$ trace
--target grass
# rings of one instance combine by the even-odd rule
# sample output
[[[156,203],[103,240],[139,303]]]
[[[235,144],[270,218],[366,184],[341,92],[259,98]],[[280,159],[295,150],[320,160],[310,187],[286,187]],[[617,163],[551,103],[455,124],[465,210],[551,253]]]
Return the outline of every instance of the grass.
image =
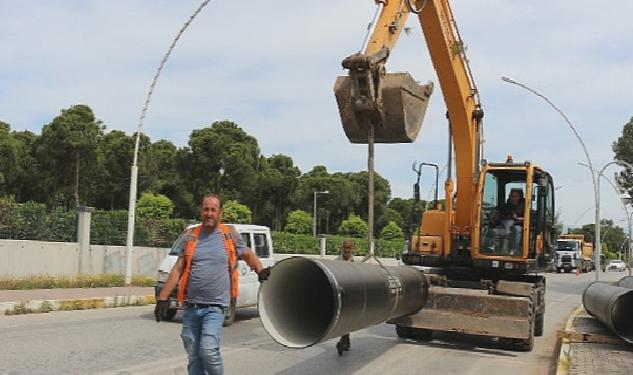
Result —
[[[23,278],[0,278],[0,290],[17,290],[40,289],[86,288],[113,287],[120,287],[125,286],[124,280],[124,276],[120,274],[100,274],[98,275],[79,275],[75,277],[63,276],[55,276],[47,275],[31,276]],[[151,277],[139,275],[133,275],[131,285],[137,287],[148,287],[155,285],[155,279]]]
[[[33,311],[29,308],[27,306],[26,302],[20,302],[13,307],[13,309],[5,311],[5,315],[20,315],[33,313]]]
[[[38,312],[41,313],[47,313],[52,311],[53,309],[53,308],[52,304],[48,301],[43,301],[40,306]]]

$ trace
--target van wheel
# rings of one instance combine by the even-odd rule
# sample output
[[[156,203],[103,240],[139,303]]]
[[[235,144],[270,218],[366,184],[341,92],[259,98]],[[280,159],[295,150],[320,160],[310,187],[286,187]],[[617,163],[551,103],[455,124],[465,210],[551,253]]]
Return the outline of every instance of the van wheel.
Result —
[[[236,314],[236,299],[231,299],[230,305],[229,306],[225,313],[225,316],[223,324],[224,327],[230,326],[234,323]]]

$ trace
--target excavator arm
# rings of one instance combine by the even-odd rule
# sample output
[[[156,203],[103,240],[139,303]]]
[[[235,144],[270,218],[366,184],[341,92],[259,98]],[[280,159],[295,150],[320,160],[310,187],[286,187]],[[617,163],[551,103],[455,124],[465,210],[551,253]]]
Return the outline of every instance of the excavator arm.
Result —
[[[367,143],[367,133],[368,121],[375,126],[375,143],[413,142],[419,132],[433,86],[430,82],[421,86],[407,73],[385,73],[385,65],[396,44],[410,14],[418,16],[432,62],[437,74],[447,110],[456,159],[457,189],[457,207],[453,208],[451,199],[446,199],[447,226],[454,235],[469,234],[474,219],[473,204],[477,181],[480,149],[481,120],[483,116],[476,87],[469,70],[463,43],[460,38],[449,4],[447,0],[376,0],[379,11],[363,51],[348,57],[343,61],[343,66],[349,70],[349,76],[337,78],[335,90],[344,130],[352,143]],[[450,175],[445,184],[446,197],[452,197],[454,189]],[[445,245],[450,246],[450,240]]]

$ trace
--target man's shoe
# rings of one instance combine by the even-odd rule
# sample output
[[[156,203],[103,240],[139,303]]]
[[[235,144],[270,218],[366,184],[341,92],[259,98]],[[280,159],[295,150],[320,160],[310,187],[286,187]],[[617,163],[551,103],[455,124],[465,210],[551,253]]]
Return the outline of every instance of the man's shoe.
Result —
[[[339,341],[336,345],[337,351],[339,356],[341,356],[343,355],[343,351],[346,350],[343,345],[343,343]]]

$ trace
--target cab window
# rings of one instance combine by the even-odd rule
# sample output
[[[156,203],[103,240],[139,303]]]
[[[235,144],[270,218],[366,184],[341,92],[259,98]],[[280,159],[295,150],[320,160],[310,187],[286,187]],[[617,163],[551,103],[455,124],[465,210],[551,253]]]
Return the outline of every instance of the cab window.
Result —
[[[258,257],[263,258],[268,258],[270,255],[267,238],[266,234],[256,233],[254,235],[254,241],[255,245],[254,249]]]
[[[240,233],[241,238],[243,243],[246,247],[251,248],[251,243],[250,234],[248,233]]]

